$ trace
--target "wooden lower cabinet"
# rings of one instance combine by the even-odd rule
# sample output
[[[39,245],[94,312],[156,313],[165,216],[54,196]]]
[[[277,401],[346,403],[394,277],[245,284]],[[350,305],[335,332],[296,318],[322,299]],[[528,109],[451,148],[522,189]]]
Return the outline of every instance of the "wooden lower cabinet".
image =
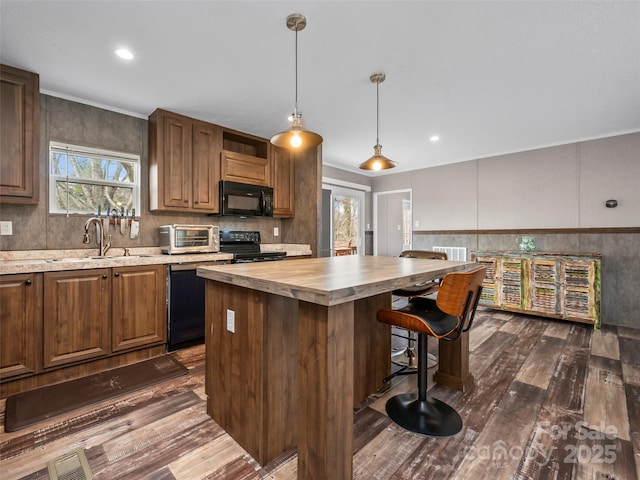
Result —
[[[581,254],[546,252],[513,252],[479,251],[473,253],[471,258],[487,267],[480,304],[510,311],[520,312],[593,324],[599,328],[600,322],[601,268],[601,256],[596,254]]]
[[[12,378],[37,373],[40,369],[41,358],[39,354],[39,343],[42,320],[42,274],[34,273],[24,274],[8,275],[0,277],[0,379]]]
[[[166,342],[166,271],[163,265],[156,266],[137,266],[113,268],[112,291],[112,351],[117,352],[137,347]]]
[[[111,314],[111,273],[109,268],[99,269],[52,272],[44,272],[43,367],[47,368],[70,364],[111,354],[110,324]]]
[[[160,355],[166,351],[166,265],[140,265],[134,266],[8,275],[0,276],[0,376],[2,397],[25,390],[82,376]]]

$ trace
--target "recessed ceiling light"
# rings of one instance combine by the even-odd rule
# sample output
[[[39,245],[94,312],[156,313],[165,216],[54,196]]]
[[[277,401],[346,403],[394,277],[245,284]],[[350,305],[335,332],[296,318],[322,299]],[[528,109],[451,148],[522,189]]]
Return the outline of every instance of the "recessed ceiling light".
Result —
[[[431,142],[435,142],[439,141],[440,137],[438,135],[434,135],[430,137],[430,140]]]
[[[134,58],[134,57],[133,53],[129,50],[125,48],[120,48],[115,51],[115,52],[117,56],[121,58],[126,60],[130,60]]]

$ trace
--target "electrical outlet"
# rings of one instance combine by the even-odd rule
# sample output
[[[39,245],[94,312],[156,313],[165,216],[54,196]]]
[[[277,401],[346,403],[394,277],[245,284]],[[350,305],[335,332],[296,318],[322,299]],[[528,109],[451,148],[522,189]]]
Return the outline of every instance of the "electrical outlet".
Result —
[[[274,237],[280,236],[279,235],[279,229],[278,227],[274,227],[273,231]]]
[[[0,235],[12,235],[12,221],[0,221]]]
[[[235,312],[232,310],[228,310],[227,308],[227,330],[232,333],[235,333]]]
[[[419,220],[415,220],[414,225],[415,228],[419,228]]]

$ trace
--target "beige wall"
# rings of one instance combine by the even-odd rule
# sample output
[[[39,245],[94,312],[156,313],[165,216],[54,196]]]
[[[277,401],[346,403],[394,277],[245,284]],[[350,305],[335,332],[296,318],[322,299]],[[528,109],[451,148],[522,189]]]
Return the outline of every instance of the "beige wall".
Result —
[[[529,229],[617,227],[640,227],[640,132],[601,139],[487,158],[455,164],[375,177],[373,184],[374,192],[389,191],[409,187],[413,189],[414,217],[419,223],[418,230]],[[612,210],[603,205],[607,199],[617,199],[620,205]]]

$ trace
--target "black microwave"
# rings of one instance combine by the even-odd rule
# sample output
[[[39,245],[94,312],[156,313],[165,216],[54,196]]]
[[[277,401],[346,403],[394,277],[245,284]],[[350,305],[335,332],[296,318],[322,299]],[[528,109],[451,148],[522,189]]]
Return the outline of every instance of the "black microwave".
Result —
[[[273,217],[273,188],[264,186],[221,180],[220,183],[220,215],[250,216],[258,216]]]

